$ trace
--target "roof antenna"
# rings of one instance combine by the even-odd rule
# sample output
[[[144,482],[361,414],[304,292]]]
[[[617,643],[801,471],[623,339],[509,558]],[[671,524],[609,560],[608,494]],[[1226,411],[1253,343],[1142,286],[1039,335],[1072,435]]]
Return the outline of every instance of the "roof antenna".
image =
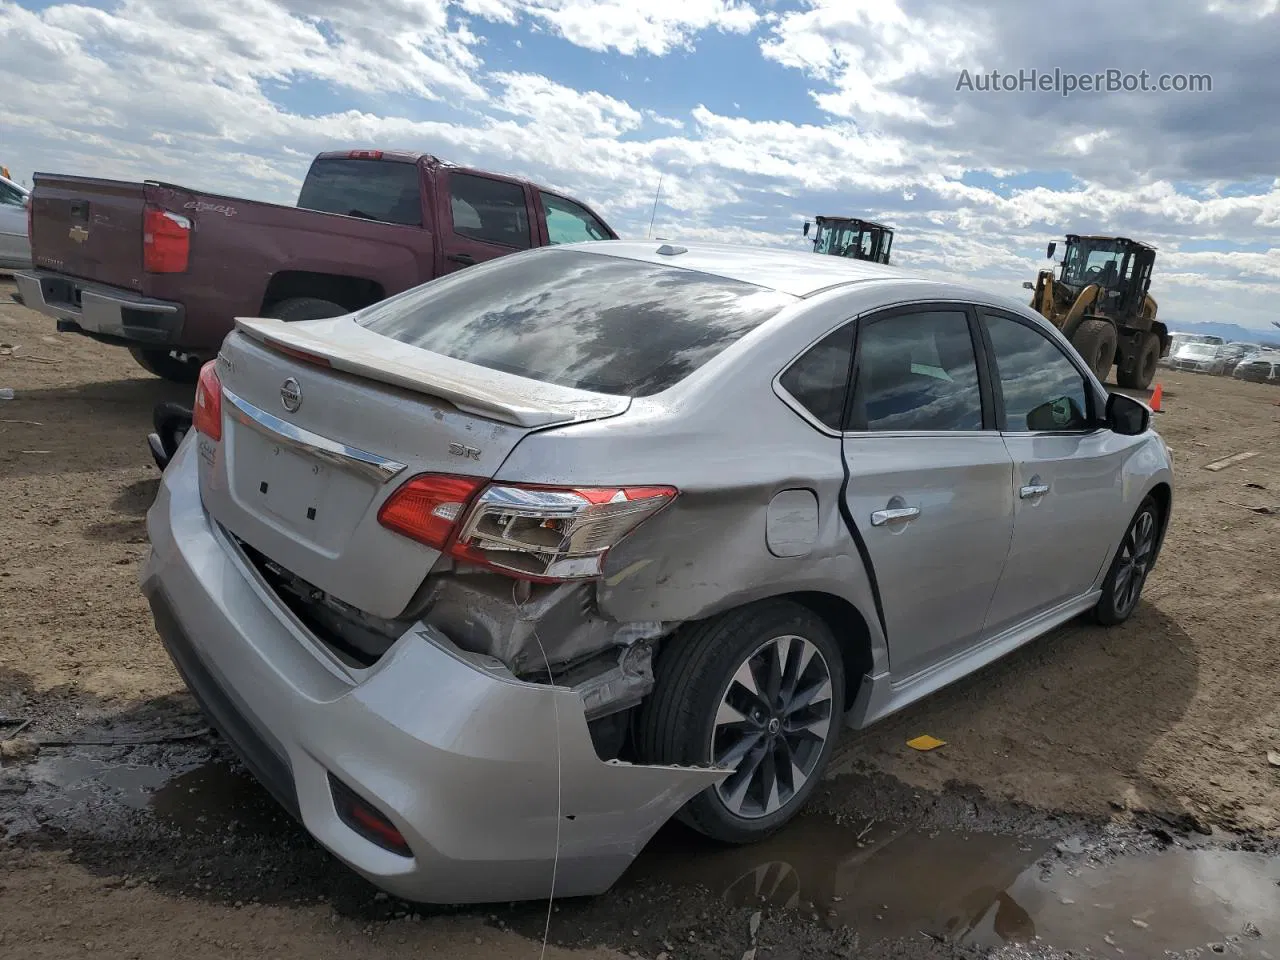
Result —
[[[663,181],[663,174],[660,177],[655,196],[647,238],[652,239],[652,232]]]

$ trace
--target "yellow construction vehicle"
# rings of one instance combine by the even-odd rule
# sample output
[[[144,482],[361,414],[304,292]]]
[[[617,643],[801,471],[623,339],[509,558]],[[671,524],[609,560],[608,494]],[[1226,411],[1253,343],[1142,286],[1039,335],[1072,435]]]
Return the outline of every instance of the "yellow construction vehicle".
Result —
[[[815,216],[817,229],[812,242],[815,253],[839,256],[888,264],[894,231],[891,227],[872,221],[849,217]],[[807,238],[813,225],[810,221],[805,221],[802,234]]]
[[[1124,237],[1068,235],[1062,262],[1056,278],[1052,267],[1040,271],[1035,283],[1024,282],[1023,287],[1034,291],[1030,305],[1061,330],[1096,374],[1104,382],[1113,365],[1117,367],[1116,381],[1120,386],[1145,390],[1153,379],[1159,359],[1169,351],[1170,337],[1165,325],[1156,319],[1158,305],[1149,293],[1156,248]],[[1052,260],[1058,243],[1050,242],[1045,255]]]

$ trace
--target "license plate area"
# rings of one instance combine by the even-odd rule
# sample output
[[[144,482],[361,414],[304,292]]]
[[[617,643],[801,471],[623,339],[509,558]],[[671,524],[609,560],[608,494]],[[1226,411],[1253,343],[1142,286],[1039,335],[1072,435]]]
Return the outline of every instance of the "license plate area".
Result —
[[[241,424],[228,424],[232,428],[233,456],[228,468],[232,474],[234,497],[243,509],[278,530],[330,557],[336,558],[367,511],[375,493],[373,483],[339,467],[307,454]]]

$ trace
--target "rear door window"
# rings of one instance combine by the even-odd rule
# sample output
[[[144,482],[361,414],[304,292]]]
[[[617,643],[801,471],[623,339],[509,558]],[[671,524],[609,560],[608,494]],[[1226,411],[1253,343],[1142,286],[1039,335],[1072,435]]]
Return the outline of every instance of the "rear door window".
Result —
[[[866,322],[859,334],[857,368],[852,428],[856,430],[897,432],[974,431],[983,430],[983,406],[975,351],[966,311],[958,310],[924,310],[886,315]]]
[[[360,311],[354,319],[367,329],[417,347],[477,365],[562,386],[616,395],[649,396],[671,387],[798,298],[758,286],[690,270],[573,250],[546,249],[532,254],[499,258],[416,288]]]
[[[520,184],[472,174],[451,173],[448,178],[449,199],[454,232],[460,236],[479,241],[517,249],[526,249],[531,246],[530,227],[524,189]]]
[[[421,180],[416,163],[366,159],[328,158],[315,160],[299,194],[298,207],[395,224],[422,226]]]

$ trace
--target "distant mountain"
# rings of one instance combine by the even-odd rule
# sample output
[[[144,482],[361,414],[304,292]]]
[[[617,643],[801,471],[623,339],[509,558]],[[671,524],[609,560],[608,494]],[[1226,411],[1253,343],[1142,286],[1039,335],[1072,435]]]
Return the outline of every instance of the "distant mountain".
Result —
[[[1269,344],[1280,349],[1280,336],[1270,331],[1243,327],[1236,324],[1207,321],[1208,322],[1189,322],[1165,321],[1170,331],[1223,337],[1228,342],[1243,342]],[[1280,327],[1280,322],[1276,322],[1275,326]]]

